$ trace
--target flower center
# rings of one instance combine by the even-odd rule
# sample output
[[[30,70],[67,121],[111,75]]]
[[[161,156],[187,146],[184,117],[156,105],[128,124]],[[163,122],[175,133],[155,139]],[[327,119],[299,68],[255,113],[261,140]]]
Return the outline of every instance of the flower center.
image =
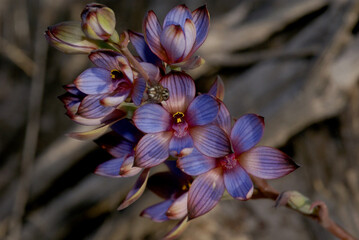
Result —
[[[182,123],[184,120],[183,121],[184,113],[180,112],[175,112],[177,113],[173,114],[173,118],[174,118],[176,123]]]
[[[112,79],[122,79],[123,77],[123,73],[115,69],[112,69],[110,74]]]
[[[238,161],[235,158],[235,154],[233,153],[230,154],[224,157],[219,159],[219,163],[222,168],[231,169],[237,165],[238,165]]]

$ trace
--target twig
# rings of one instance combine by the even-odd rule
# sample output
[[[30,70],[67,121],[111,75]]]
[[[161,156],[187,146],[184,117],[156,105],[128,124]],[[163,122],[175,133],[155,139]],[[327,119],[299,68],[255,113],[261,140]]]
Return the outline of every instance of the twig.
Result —
[[[283,194],[279,194],[279,192],[269,185],[267,181],[256,177],[251,177],[256,186],[252,199],[269,199],[276,200],[276,206],[280,205],[284,205],[289,208],[298,212],[305,216],[307,216],[318,221],[321,226],[329,232],[340,239],[347,240],[355,240],[356,238],[349,233],[340,226],[334,221],[330,218],[328,209],[325,203],[321,201],[317,201],[312,203],[309,208],[310,212],[301,211],[295,208],[288,203],[290,196]]]

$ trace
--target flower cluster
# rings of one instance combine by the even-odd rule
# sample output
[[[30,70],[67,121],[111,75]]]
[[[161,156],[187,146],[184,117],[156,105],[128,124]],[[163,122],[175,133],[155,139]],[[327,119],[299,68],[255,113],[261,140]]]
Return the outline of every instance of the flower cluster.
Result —
[[[239,200],[247,200],[251,198],[254,188],[251,176],[266,179],[274,179],[287,175],[298,167],[290,157],[278,150],[270,147],[256,146],[262,137],[264,126],[264,118],[255,114],[246,114],[234,121],[222,100],[224,96],[224,88],[222,80],[218,76],[208,93],[197,94],[194,80],[186,71],[197,67],[204,63],[203,58],[193,55],[206,39],[209,28],[209,14],[205,5],[191,12],[185,5],[178,5],[170,11],[161,25],[154,11],[149,11],[144,19],[143,32],[125,31],[119,35],[115,29],[115,15],[111,9],[103,5],[94,3],[87,5],[81,14],[81,22],[65,22],[49,27],[45,35],[50,44],[62,51],[69,53],[86,53],[94,66],[82,72],[72,83],[65,86],[66,93],[60,96],[69,117],[78,123],[98,127],[91,131],[71,134],[78,139],[93,138],[98,145],[108,151],[114,158],[99,165],[94,173],[111,177],[128,177],[140,174],[136,183],[118,209],[123,209],[139,198],[146,187],[165,200],[144,210],[141,215],[158,222],[174,219],[180,220],[179,224],[167,235],[168,239],[175,237],[185,228],[187,222],[208,212],[215,207],[226,191],[232,197]],[[170,171],[157,173],[150,176],[150,168],[165,163]],[[138,54],[135,58],[126,46],[130,41]]]

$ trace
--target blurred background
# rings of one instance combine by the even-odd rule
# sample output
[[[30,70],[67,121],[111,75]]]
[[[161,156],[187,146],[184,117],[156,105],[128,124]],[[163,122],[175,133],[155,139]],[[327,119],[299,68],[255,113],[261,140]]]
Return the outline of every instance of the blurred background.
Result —
[[[280,191],[297,190],[314,200],[323,200],[327,203],[331,217],[355,236],[359,236],[359,21],[359,0],[213,0],[161,1],[157,0],[97,1],[112,8],[116,12],[118,33],[126,29],[141,31],[143,17],[148,10],[153,9],[161,21],[169,10],[178,4],[184,3],[193,10],[206,3],[211,15],[211,28],[207,40],[197,53],[206,59],[206,64],[191,73],[200,91],[207,91],[218,74],[223,78],[226,90],[225,102],[235,118],[252,111],[265,117],[266,129],[261,144],[279,148],[294,158],[302,167],[285,178],[269,182]],[[174,226],[176,222],[156,223],[138,216],[142,209],[161,200],[147,190],[139,201],[119,213],[116,209],[136,178],[112,179],[94,175],[93,171],[98,164],[111,157],[90,141],[78,141],[65,136],[69,132],[84,130],[65,116],[62,103],[56,98],[64,92],[61,86],[70,83],[84,70],[91,65],[86,55],[66,55],[48,46],[43,34],[47,27],[62,21],[79,20],[83,6],[93,1],[56,0],[0,0],[0,235],[0,239],[75,239],[114,240],[159,239]],[[231,200],[221,202],[213,211],[193,221],[180,239],[206,240],[211,239],[290,239],[294,240],[313,239],[334,239],[314,221],[286,208],[275,208],[272,200],[256,200],[244,202]]]

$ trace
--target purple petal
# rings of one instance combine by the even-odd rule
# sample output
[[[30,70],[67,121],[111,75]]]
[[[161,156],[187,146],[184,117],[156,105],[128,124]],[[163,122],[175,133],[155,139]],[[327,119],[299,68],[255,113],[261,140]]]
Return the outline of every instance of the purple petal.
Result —
[[[114,123],[111,127],[112,131],[113,130],[119,135],[129,141],[135,144],[136,143],[140,140],[143,136],[142,132],[137,129],[134,125],[132,121],[126,118]]]
[[[173,67],[178,67],[182,69],[182,71],[185,71],[197,68],[198,67],[205,63],[205,61],[202,57],[198,56],[192,56],[188,55],[187,57],[191,57],[188,60],[182,61],[178,63],[172,64],[170,65]]]
[[[192,12],[193,20],[194,24],[196,28],[196,33],[197,35],[196,40],[192,49],[191,53],[194,53],[203,43],[207,37],[209,28],[209,22],[210,16],[209,18],[209,13],[206,6],[205,5],[201,7]]]
[[[183,28],[185,24],[186,19],[188,19],[192,20],[192,15],[189,9],[183,4],[175,7],[168,12],[164,20],[163,28],[164,26],[164,28],[170,25],[179,25]]]
[[[120,169],[120,175],[123,177],[130,177],[138,174],[138,173],[143,169],[136,167],[133,166],[134,162],[134,158],[133,156],[129,156],[125,158],[123,163]]]
[[[208,212],[215,207],[221,198],[225,189],[222,174],[222,168],[216,168],[206,173],[201,175],[195,179],[190,188],[188,195],[188,212],[189,220],[200,216]]]
[[[119,119],[120,119],[126,116],[126,114],[124,111],[116,109],[113,108],[113,111],[110,113],[104,116],[99,118],[91,119],[85,118],[78,115],[74,115],[74,114],[68,111],[66,114],[67,115],[74,121],[79,124],[91,126],[96,126],[102,124],[107,124]]]
[[[135,144],[132,142],[113,132],[110,132],[106,134],[95,140],[95,143],[99,145],[99,146],[107,151],[112,155],[117,158],[122,158],[129,155],[133,155],[134,148]]]
[[[166,131],[170,130],[172,121],[172,117],[171,116],[164,108],[159,105],[155,104],[145,104],[139,108],[135,111],[133,116],[133,120],[137,128],[138,128],[142,131],[148,133],[154,133]]]
[[[178,222],[178,224],[169,231],[163,238],[163,240],[172,240],[176,239],[181,235],[188,225],[188,218],[187,216],[182,219],[182,220]]]
[[[234,151],[238,155],[248,150],[256,145],[260,140],[263,134],[264,128],[264,121],[263,117],[261,117],[255,114],[246,114],[238,119],[235,123],[232,129],[230,137]]]
[[[173,220],[177,219],[181,219],[186,216],[188,211],[187,210],[188,192],[183,193],[180,197],[176,199],[168,209],[166,213],[166,214],[168,218]]]
[[[77,113],[83,117],[93,119],[99,118],[104,116],[112,112],[115,109],[112,107],[108,107],[104,106],[100,103],[100,99],[104,96],[102,95],[88,95],[88,96],[84,98],[79,106],[78,111]]]
[[[299,167],[291,158],[284,153],[274,148],[268,147],[258,146],[260,147],[255,147],[244,153],[240,155],[240,163],[247,172],[251,174],[260,178],[267,179],[275,179],[286,175],[293,171]]]
[[[121,56],[122,57],[123,57],[120,53],[112,51],[113,50],[96,50],[98,51],[93,51],[89,56],[89,58],[97,67],[106,69],[110,71],[115,69],[119,69],[119,67],[117,57]]]
[[[182,157],[177,160],[178,166],[181,170],[190,175],[196,176],[204,173],[216,167],[216,159],[214,158],[209,157],[202,154],[195,148],[194,148],[191,154],[187,155],[189,156]]]
[[[206,94],[204,94],[195,98],[190,104],[185,114],[185,118],[189,125],[192,126],[204,125],[208,124],[212,122],[216,119],[219,109],[219,105],[217,101],[211,96]]]
[[[233,197],[240,200],[245,200],[249,199],[252,195],[253,191],[253,184],[249,176],[243,168],[238,164],[230,168],[224,168],[223,172],[224,178],[224,183],[229,194]]]
[[[109,71],[105,69],[101,68],[89,68],[83,72],[76,78],[74,82],[77,88],[84,93],[89,94],[102,94],[110,92],[114,90],[114,85],[112,84],[112,80]]]
[[[134,186],[133,187],[127,195],[125,199],[118,208],[118,210],[121,210],[127,207],[138,199],[143,193],[146,187],[146,185],[148,178],[150,169],[147,168],[146,170],[145,168],[137,180]]]
[[[164,201],[147,208],[141,212],[141,216],[149,218],[154,221],[157,222],[163,222],[169,220],[169,219],[166,214],[167,209],[170,207],[173,202],[172,198],[168,200]]]
[[[136,148],[136,152],[135,165],[139,167],[152,167],[158,165],[167,159],[169,155],[169,150],[168,152],[169,144],[170,140],[172,136],[172,132],[158,132],[160,133],[147,134],[141,139]]]
[[[160,82],[162,86],[168,89],[169,93],[169,99],[166,101],[162,101],[162,105],[169,113],[174,114],[177,112],[182,112],[183,114],[186,110],[189,104],[193,99],[195,95],[195,84],[192,78],[188,75],[184,73],[180,72],[171,72],[163,77]]]
[[[229,112],[225,105],[222,101],[218,100],[220,104],[219,112],[215,121],[215,125],[216,124],[224,130],[228,136],[230,135],[231,131],[231,117]]]
[[[157,66],[161,66],[161,60],[151,51],[144,38],[143,34],[131,31],[128,31],[130,39],[131,42],[142,60],[145,62],[151,63]]]
[[[217,98],[218,98],[223,101],[224,97],[224,85],[223,81],[220,76],[217,76],[216,79],[212,85],[208,93],[209,94]]]
[[[101,164],[96,168],[95,173],[96,174],[103,176],[112,177],[121,177],[120,174],[120,169],[124,161],[124,157],[122,158],[118,158],[112,159]]]
[[[130,89],[122,89],[122,91],[117,92],[114,94],[109,95],[101,99],[101,104],[106,107],[115,107],[124,102],[130,93]]]
[[[152,52],[158,57],[163,60],[167,60],[167,57],[165,51],[162,46],[160,41],[160,37],[162,32],[162,28],[155,13],[153,11],[149,11],[146,16],[144,22],[144,35],[147,43]]]
[[[64,85],[63,88],[68,92],[76,96],[80,97],[84,97],[87,95],[83,93],[77,89],[75,84],[66,84],[68,85]]]
[[[140,64],[142,67],[147,73],[150,79],[151,80],[157,82],[159,81],[161,77],[159,68],[156,66],[150,63],[145,62],[141,62]]]
[[[191,153],[193,149],[193,142],[192,138],[189,134],[179,137],[174,134],[170,142],[169,147],[169,151],[172,156],[176,157],[180,157],[185,156]]]
[[[195,42],[196,36],[196,28],[192,20],[188,19],[187,19],[184,25],[183,32],[184,32],[185,40],[185,44],[186,44],[184,53],[182,59],[182,61],[184,61],[188,59],[191,55],[189,55]]]
[[[120,69],[122,73],[124,73],[128,80],[131,80],[129,81],[133,82],[133,72],[131,67],[127,59],[123,56],[119,56],[118,55],[117,60],[119,64],[119,69]]]
[[[146,88],[146,80],[141,77],[134,80],[133,89],[131,96],[133,103],[137,106],[139,106],[141,104],[144,92]]]
[[[227,135],[221,128],[216,125],[207,125],[203,126],[198,126],[190,129],[190,133],[192,137],[194,142],[194,146],[198,149],[198,151],[207,156],[216,158],[225,156],[231,151],[230,147],[230,143]]]
[[[183,56],[186,49],[186,44],[185,37],[184,33],[182,29],[179,25],[168,25],[170,26],[166,26],[161,34],[160,39],[162,45],[166,52],[168,59],[168,63],[173,63],[181,61]]]

